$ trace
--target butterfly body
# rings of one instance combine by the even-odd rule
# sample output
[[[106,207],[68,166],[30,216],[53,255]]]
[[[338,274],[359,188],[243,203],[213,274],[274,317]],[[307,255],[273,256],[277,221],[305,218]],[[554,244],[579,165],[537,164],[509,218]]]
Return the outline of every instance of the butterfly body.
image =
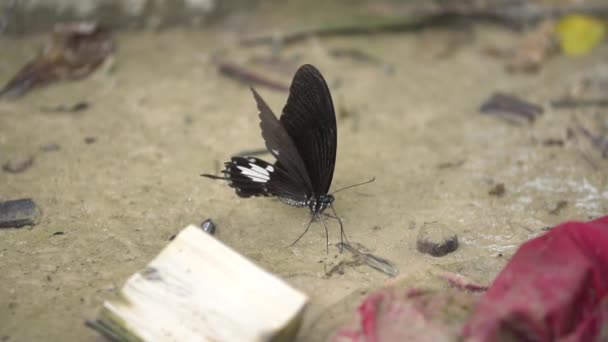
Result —
[[[291,84],[289,97],[279,120],[255,89],[251,89],[259,110],[260,126],[267,150],[276,160],[275,164],[250,156],[236,156],[226,163],[223,176],[203,175],[210,178],[227,180],[239,197],[274,196],[286,204],[298,207],[308,207],[313,215],[305,231],[305,233],[316,215],[325,224],[321,215],[326,208],[331,208],[341,225],[341,237],[345,237],[341,222],[333,209],[334,196],[328,193],[332,180],[335,166],[337,143],[337,132],[336,117],[330,92],[324,79],[318,70],[313,65],[303,65],[296,73]]]

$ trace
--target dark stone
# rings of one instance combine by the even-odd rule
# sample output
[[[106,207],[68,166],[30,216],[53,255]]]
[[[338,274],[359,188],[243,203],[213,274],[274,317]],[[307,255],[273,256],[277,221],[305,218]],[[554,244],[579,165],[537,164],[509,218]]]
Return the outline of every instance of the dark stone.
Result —
[[[213,221],[209,218],[207,219],[201,223],[201,229],[205,232],[209,234],[214,235],[216,230],[216,226]]]
[[[12,227],[17,228],[28,225],[36,225],[40,217],[40,210],[34,201],[30,199],[20,199],[0,203],[0,228]]]
[[[506,191],[505,185],[502,183],[498,183],[487,193],[490,195],[500,197],[504,196],[504,195]]]
[[[96,142],[98,140],[94,137],[85,137],[85,139],[84,140],[86,144],[92,144]]]
[[[417,250],[422,253],[428,254],[432,256],[439,257],[443,256],[454,251],[458,248],[458,238],[455,232],[454,232],[445,225],[438,223],[425,223],[420,230],[417,239]]]
[[[34,156],[29,156],[27,157],[20,157],[12,159],[6,162],[2,167],[5,172],[12,173],[20,173],[26,170],[32,166],[34,161]]]

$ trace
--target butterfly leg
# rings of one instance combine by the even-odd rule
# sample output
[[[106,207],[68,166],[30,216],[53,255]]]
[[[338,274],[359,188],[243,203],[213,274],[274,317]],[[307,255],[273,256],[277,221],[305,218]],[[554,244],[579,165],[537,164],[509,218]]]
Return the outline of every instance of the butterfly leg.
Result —
[[[291,247],[293,246],[306,234],[310,227],[314,219],[314,215],[312,215],[312,216],[306,227],[306,228],[302,234],[291,244],[287,247]]]
[[[349,246],[350,244],[350,242],[349,242],[343,227],[343,224],[340,218],[337,214],[333,206],[333,204],[330,204],[330,206],[335,217],[339,223],[340,227],[341,239],[341,245],[340,252],[343,252],[343,248],[342,248],[344,241],[344,239]]]
[[[317,214],[325,229],[326,235],[326,252],[328,255],[328,248],[329,244],[328,239],[328,229],[323,219],[321,214],[319,213],[317,213]],[[313,216],[314,218],[314,213]]]

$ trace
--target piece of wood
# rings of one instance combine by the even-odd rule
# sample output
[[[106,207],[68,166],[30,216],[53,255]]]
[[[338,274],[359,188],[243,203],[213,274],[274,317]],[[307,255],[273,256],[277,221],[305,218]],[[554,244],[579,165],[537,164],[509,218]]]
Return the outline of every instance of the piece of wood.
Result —
[[[174,240],[143,270],[131,276],[120,292],[119,298],[105,302],[98,320],[88,324],[113,339],[128,341],[294,341],[307,301],[306,295],[292,288],[281,280],[264,270],[194,225],[190,225],[180,232]]]

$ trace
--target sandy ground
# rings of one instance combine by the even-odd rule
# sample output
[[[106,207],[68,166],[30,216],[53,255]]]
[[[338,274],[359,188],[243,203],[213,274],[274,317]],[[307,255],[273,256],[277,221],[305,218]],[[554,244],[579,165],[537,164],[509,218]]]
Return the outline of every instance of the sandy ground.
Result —
[[[382,285],[389,277],[363,265],[326,278],[323,271],[350,257],[331,246],[327,256],[324,230],[317,223],[295,247],[287,248],[308,222],[308,212],[271,199],[240,199],[225,184],[198,177],[201,172],[216,172],[217,165],[238,151],[263,147],[254,100],[245,85],[219,75],[214,60],[246,61],[252,56],[269,54],[268,48],[241,48],[234,46],[234,32],[218,28],[205,32],[117,33],[119,48],[113,68],[99,71],[84,81],[53,85],[14,102],[0,102],[0,162],[29,155],[36,157],[32,167],[19,175],[0,172],[0,200],[32,197],[44,211],[40,224],[31,228],[0,230],[0,341],[77,340],[94,340],[96,334],[83,325],[85,319],[94,318],[104,299],[112,298],[122,283],[154,257],[168,242],[168,238],[187,225],[212,217],[219,227],[218,238],[311,296],[301,340],[319,340],[366,289]],[[608,80],[607,45],[579,58],[558,56],[545,63],[539,73],[528,75],[506,73],[503,61],[481,53],[489,45],[511,46],[519,36],[498,28],[479,26],[447,57],[443,53],[455,34],[438,29],[418,34],[399,34],[305,41],[283,50],[283,58],[298,61],[287,71],[250,65],[288,83],[298,63],[314,63],[328,80],[338,112],[339,144],[333,189],[377,177],[373,184],[339,193],[335,204],[351,241],[361,243],[377,255],[393,261],[411,285],[424,286],[441,281],[428,274],[438,269],[460,273],[487,284],[521,243],[542,232],[542,228],[570,219],[585,220],[605,214],[608,209],[607,162],[580,134],[568,139],[566,129],[580,124],[598,131],[606,122],[606,110],[591,108],[580,110],[553,110],[548,103],[578,87],[585,78],[593,80],[585,93],[600,95],[599,84]],[[511,92],[544,106],[546,112],[533,124],[514,125],[478,112],[479,104],[496,90]],[[417,232],[426,221],[446,224],[459,234],[460,249],[440,259],[418,253],[415,246]],[[0,79],[6,80],[41,47],[43,36],[14,39],[1,37]],[[335,47],[359,47],[394,67],[394,73],[365,63],[331,57],[328,52]],[[39,108],[88,101],[92,108],[76,114],[42,112]],[[257,87],[276,113],[282,108],[287,94]],[[507,188],[503,198],[487,194],[499,182]],[[330,244],[339,241],[338,224],[330,222]],[[564,146],[544,146],[544,139],[563,139]],[[40,146],[57,143],[59,151],[42,152]],[[562,210],[551,213],[559,201],[568,201]],[[95,137],[95,143],[85,144],[86,137]]]

